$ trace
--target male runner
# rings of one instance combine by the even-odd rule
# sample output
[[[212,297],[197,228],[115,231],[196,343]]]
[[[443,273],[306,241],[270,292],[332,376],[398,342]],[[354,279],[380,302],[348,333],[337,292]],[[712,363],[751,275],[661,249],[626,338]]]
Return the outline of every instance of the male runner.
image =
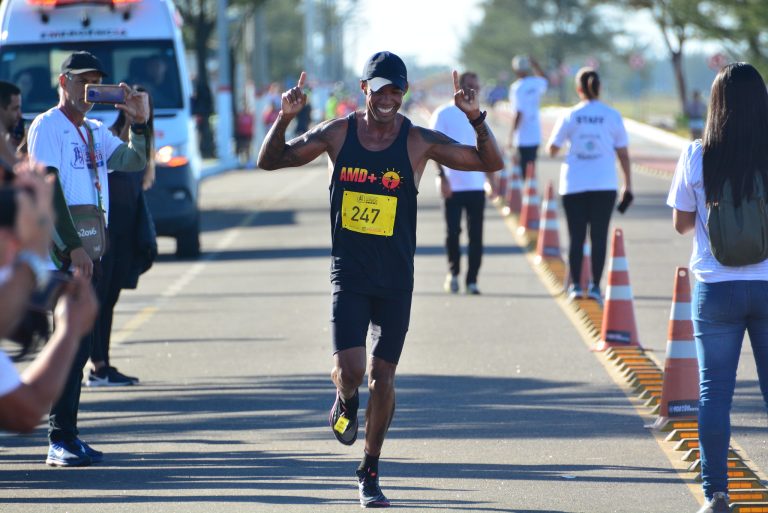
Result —
[[[370,324],[373,354],[368,362],[368,383],[370,395],[366,411],[365,452],[357,473],[361,505],[365,507],[387,507],[390,503],[380,490],[378,476],[378,458],[395,409],[394,377],[409,325],[416,240],[416,198],[418,185],[428,160],[459,170],[497,171],[504,166],[501,153],[479,107],[479,98],[474,90],[461,91],[457,72],[453,72],[455,104],[467,117],[477,133],[476,146],[462,145],[439,132],[415,126],[398,112],[408,89],[407,71],[402,59],[389,52],[377,52],[365,64],[360,88],[365,95],[365,110],[327,121],[291,141],[285,141],[286,127],[308,101],[302,90],[307,75],[302,71],[297,86],[281,94],[281,109],[260,150],[258,167],[268,170],[305,165],[325,152],[334,166],[331,178],[332,268],[333,299],[332,326],[335,365],[331,377],[336,387],[336,399],[330,414],[330,424],[336,438],[345,445],[352,445],[358,436],[358,387],[362,384],[366,368],[366,337]]]

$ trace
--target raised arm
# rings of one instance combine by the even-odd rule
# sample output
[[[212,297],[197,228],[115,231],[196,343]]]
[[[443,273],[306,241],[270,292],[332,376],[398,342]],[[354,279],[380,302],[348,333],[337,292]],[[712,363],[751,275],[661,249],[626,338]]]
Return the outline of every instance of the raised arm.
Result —
[[[475,130],[476,134],[476,146],[461,145],[452,139],[439,132],[422,128],[420,131],[422,138],[429,147],[425,153],[426,158],[434,160],[440,164],[459,170],[492,172],[502,169],[504,165],[502,154],[490,129],[485,120],[485,112],[481,113],[479,107],[479,98],[476,92],[472,89],[465,91],[460,88],[458,72],[453,70],[454,90],[454,101],[456,106],[467,115],[468,120]]]
[[[330,150],[329,138],[327,136],[327,131],[330,123],[324,123],[286,143],[285,138],[286,128],[294,117],[303,109],[307,102],[307,97],[302,88],[306,79],[306,73],[302,72],[296,86],[283,93],[281,97],[281,109],[276,120],[266,136],[260,150],[257,163],[258,167],[267,170],[274,170],[287,167],[297,167],[309,163],[323,153]]]

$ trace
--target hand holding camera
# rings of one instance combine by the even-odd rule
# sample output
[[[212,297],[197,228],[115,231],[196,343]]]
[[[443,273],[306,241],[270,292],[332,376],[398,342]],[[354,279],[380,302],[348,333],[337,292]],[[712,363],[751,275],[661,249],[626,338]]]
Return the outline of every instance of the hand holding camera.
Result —
[[[111,84],[87,84],[85,87],[85,98],[88,103],[113,105],[118,109],[124,111],[127,116],[135,123],[145,123],[149,117],[149,99],[147,93],[134,90],[127,83],[121,83],[117,85]]]

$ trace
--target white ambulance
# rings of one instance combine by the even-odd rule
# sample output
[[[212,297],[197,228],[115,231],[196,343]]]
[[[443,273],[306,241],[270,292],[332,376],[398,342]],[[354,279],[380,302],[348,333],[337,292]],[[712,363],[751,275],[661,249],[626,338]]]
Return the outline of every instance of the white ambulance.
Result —
[[[105,82],[143,85],[153,97],[157,174],[157,182],[146,195],[159,234],[176,238],[178,257],[196,257],[199,253],[199,234],[198,187],[201,165],[196,132],[190,106],[192,92],[181,33],[181,19],[171,0],[2,0],[0,7],[0,79],[13,82],[22,89],[22,104],[25,118],[30,118],[58,104],[57,82],[62,62],[72,51],[83,50],[91,52],[100,59],[109,75]],[[111,125],[118,112],[110,106],[97,106],[88,115]]]

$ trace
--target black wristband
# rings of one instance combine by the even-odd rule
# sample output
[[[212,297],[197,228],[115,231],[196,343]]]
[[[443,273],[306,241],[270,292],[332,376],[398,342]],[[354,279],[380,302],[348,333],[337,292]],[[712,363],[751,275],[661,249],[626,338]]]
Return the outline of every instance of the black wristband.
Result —
[[[130,129],[135,133],[141,135],[143,135],[147,128],[147,123],[145,122],[143,123],[134,123],[130,125]]]
[[[470,124],[474,127],[477,127],[481,125],[485,120],[487,115],[487,111],[483,111],[480,115],[479,117],[474,120],[470,120]]]

